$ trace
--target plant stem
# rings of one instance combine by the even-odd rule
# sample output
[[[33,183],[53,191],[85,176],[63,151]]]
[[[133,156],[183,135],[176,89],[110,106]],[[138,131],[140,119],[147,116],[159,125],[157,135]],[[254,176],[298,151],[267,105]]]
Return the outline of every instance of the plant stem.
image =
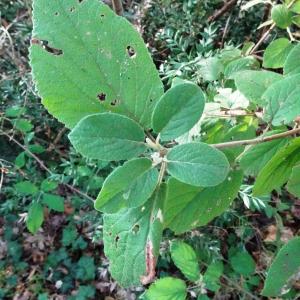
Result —
[[[254,139],[237,141],[227,142],[216,144],[211,144],[211,146],[212,146],[219,149],[241,146],[253,145],[262,143],[267,142],[278,139],[283,138],[294,135],[300,133],[300,128],[296,128],[282,133],[276,134],[269,136],[262,136]]]
[[[112,2],[113,8],[116,14],[122,16],[124,11],[123,12],[123,8],[122,1],[120,0],[112,0]]]
[[[16,139],[5,132],[1,130],[0,134],[5,136],[11,141],[12,141],[21,148],[38,163],[40,167],[51,175],[53,175],[52,171],[46,166],[42,160],[41,160],[33,153],[26,147],[16,140]],[[65,186],[74,192],[89,200],[93,202],[95,201],[93,198],[86,194],[82,192],[70,184],[62,183]]]

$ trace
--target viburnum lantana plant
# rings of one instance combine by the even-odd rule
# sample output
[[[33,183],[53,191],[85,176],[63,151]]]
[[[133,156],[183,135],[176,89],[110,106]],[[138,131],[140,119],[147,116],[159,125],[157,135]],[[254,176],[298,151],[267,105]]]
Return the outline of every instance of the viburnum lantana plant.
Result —
[[[155,277],[155,269],[160,243],[164,229],[168,228],[178,234],[206,224],[226,210],[237,195],[244,177],[249,175],[257,177],[253,189],[254,195],[262,195],[280,187],[288,181],[288,190],[299,196],[300,138],[296,136],[300,131],[295,121],[300,112],[300,46],[288,41],[280,52],[267,48],[264,64],[269,68],[283,68],[283,74],[261,69],[257,60],[246,51],[234,55],[226,55],[226,51],[213,61],[213,68],[217,65],[223,81],[231,87],[230,99],[243,99],[243,104],[228,101],[228,91],[220,89],[216,98],[202,90],[197,84],[181,79],[174,80],[171,88],[165,92],[162,82],[143,41],[138,33],[126,19],[118,16],[107,6],[98,0],[33,0],[33,21],[34,25],[30,57],[34,80],[43,103],[50,113],[70,129],[69,139],[77,151],[87,158],[120,162],[119,166],[107,177],[95,202],[95,208],[103,213],[105,254],[110,259],[110,273],[124,287],[150,283]],[[239,107],[245,109],[234,124],[224,121],[220,108],[225,108],[226,116]],[[212,123],[208,121],[211,103],[217,104],[219,110]],[[264,124],[266,130],[257,138],[256,131]],[[202,64],[202,70],[211,71],[208,64]]]

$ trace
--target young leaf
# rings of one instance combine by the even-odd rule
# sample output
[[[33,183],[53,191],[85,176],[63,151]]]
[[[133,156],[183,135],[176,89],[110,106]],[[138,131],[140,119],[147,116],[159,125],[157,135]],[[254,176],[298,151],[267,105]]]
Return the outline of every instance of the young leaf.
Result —
[[[255,104],[262,105],[265,103],[261,99],[263,94],[267,89],[271,85],[275,82],[280,80],[283,78],[281,75],[274,72],[267,71],[263,71],[247,70],[249,71],[244,71],[237,73],[234,77],[237,88],[249,101]]]
[[[132,208],[140,206],[148,200],[154,191],[158,181],[158,173],[157,169],[152,167],[152,161],[146,158],[137,158],[127,162],[122,166],[117,168],[107,177],[97,198],[95,204],[95,209],[108,213],[113,213],[124,207]]]
[[[300,266],[300,238],[296,237],[291,240],[285,245],[281,248],[275,259],[272,264],[267,274],[267,276],[262,294],[263,296],[270,297],[280,296],[282,293],[282,289],[286,283],[287,284],[289,279],[299,270]]]
[[[264,143],[259,144],[252,146],[245,151],[240,160],[240,165],[241,167],[247,175],[257,176],[260,171],[275,154],[281,148],[287,144],[289,140],[287,137],[283,139],[279,139]],[[277,134],[283,131],[278,130],[268,132],[265,136],[270,136],[268,135]]]
[[[15,184],[15,188],[17,192],[23,195],[33,195],[37,193],[38,192],[38,188],[32,183],[28,181],[22,181],[24,182],[19,182]]]
[[[263,98],[266,103],[266,107],[264,116],[264,120],[268,122],[272,121],[273,126],[279,126],[284,124],[288,124],[294,120],[300,113],[300,99],[299,95],[300,91],[300,73],[286,78],[271,85],[263,95]]]
[[[44,218],[43,208],[40,203],[36,202],[34,202],[30,207],[28,213],[26,221],[26,224],[28,229],[31,233],[35,234],[37,231],[41,226],[43,222]]]
[[[272,7],[271,14],[272,19],[278,27],[282,29],[286,29],[288,27],[292,24],[292,14],[289,10],[287,6],[283,4],[279,4]]]
[[[156,281],[156,282],[152,284],[145,294],[145,299],[148,300],[185,300],[187,295],[186,286],[185,282],[179,279],[170,277],[166,277]]]
[[[159,250],[163,227],[162,220],[162,208],[165,197],[165,187],[163,184],[158,191],[153,194],[153,195],[144,206],[136,208],[125,208],[114,214],[104,214],[104,221],[103,233],[104,245],[104,250],[106,255],[110,261],[110,272],[113,277],[121,286],[125,287],[138,286],[142,284],[147,284],[153,280],[155,276],[155,267]]]
[[[124,18],[117,16],[108,6],[97,0],[81,1],[71,1],[59,0],[55,1],[39,0],[33,0],[33,39],[30,51],[30,58],[34,79],[43,103],[51,113],[70,128],[74,127],[84,116],[106,111],[111,111],[127,115],[145,127],[150,127],[153,108],[163,92],[163,87],[157,71],[142,39],[139,34],[129,22]]]
[[[183,83],[174,86],[165,93],[155,107],[152,118],[152,123],[153,129],[156,133],[160,133],[160,137],[162,141],[171,140],[180,136],[190,130],[197,122],[200,118],[204,109],[205,97],[201,89],[196,84],[190,83]]]
[[[266,49],[264,53],[263,60],[263,67],[268,68],[282,68],[288,56],[288,55],[293,48],[293,44],[286,38],[280,38],[271,42]]]
[[[48,194],[44,194],[43,197],[43,203],[47,205],[49,208],[59,212],[64,212],[64,198],[61,197],[57,195]]]
[[[101,113],[88,116],[82,119],[74,128],[69,135],[69,138],[76,150],[86,157],[91,158],[110,161],[115,160],[123,160],[132,158],[144,152],[146,148],[144,141],[145,136],[142,128],[134,121],[124,116],[113,113]]]
[[[186,278],[192,281],[196,281],[199,279],[200,273],[197,257],[197,256],[193,248],[189,245],[183,242],[179,241],[172,241],[171,244],[171,248],[170,248],[172,260],[173,260],[175,265],[179,268]]]
[[[233,269],[238,273],[244,276],[248,276],[255,272],[255,262],[251,255],[246,251],[242,252],[237,252],[234,256],[230,257],[230,262]]]
[[[299,198],[300,198],[300,165],[296,165],[298,166],[293,167],[292,172],[287,185],[287,190],[294,195]]]
[[[299,74],[300,72],[300,62],[299,58],[300,54],[300,44],[298,44],[290,51],[289,55],[288,55],[283,68],[285,76],[286,75],[292,75]]]
[[[196,227],[205,225],[216,217],[223,213],[229,207],[231,203],[237,195],[240,187],[242,183],[243,175],[242,171],[231,171],[224,182],[215,187],[205,188],[201,188],[185,184],[173,178],[169,179],[168,184],[167,197],[165,207],[164,223],[166,228],[173,230],[177,235]]]
[[[283,148],[278,151],[259,173],[254,185],[253,190],[253,196],[262,195],[270,193],[273,189],[280,188],[283,184],[287,182],[291,174],[293,168],[300,160],[300,138],[296,138],[291,141]]]
[[[195,142],[176,146],[169,151],[166,157],[167,159],[167,169],[170,175],[182,182],[197,186],[208,187],[217,185],[224,181],[229,171],[229,164],[225,155],[220,151],[204,143],[197,143]]]

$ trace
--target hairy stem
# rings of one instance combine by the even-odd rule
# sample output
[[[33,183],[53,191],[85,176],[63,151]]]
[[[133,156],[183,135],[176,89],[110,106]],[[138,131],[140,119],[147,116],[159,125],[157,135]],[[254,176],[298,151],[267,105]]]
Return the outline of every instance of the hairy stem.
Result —
[[[300,128],[296,128],[282,133],[276,134],[269,136],[262,136],[254,139],[237,141],[227,142],[216,144],[211,144],[211,146],[212,146],[219,149],[236,147],[238,146],[242,146],[253,145],[271,141],[274,140],[283,138],[294,135],[300,133]]]

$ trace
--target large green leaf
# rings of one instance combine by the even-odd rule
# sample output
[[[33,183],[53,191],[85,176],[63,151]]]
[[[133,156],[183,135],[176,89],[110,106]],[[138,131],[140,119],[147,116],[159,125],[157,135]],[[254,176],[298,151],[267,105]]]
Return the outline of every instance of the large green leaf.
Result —
[[[165,214],[164,219],[165,227],[172,229],[177,234],[179,234],[196,227],[205,225],[217,216],[224,212],[230,205],[233,200],[236,196],[242,183],[243,175],[242,171],[232,171],[224,182],[217,186],[208,188],[201,188],[185,184],[173,178],[169,179],[167,197],[165,207]]]
[[[271,42],[266,49],[264,53],[263,60],[263,67],[268,68],[281,68],[283,67],[287,57],[290,52],[293,48],[293,44],[286,38],[280,38]]]
[[[248,148],[242,156],[240,160],[240,165],[241,167],[247,175],[257,176],[259,172],[275,154],[280,148],[287,144],[289,140],[287,137],[283,139],[279,139],[268,142],[255,145]],[[274,131],[267,132],[269,133],[264,136],[268,136],[282,132],[283,131],[278,130]]]
[[[44,104],[51,114],[71,128],[81,119],[88,115],[100,112],[109,111],[117,112],[131,117],[145,127],[150,127],[152,111],[156,102],[163,93],[163,87],[156,70],[143,41],[138,33],[130,23],[124,18],[116,16],[110,8],[98,0],[81,1],[75,0],[33,0],[33,41],[30,51],[30,57],[34,80]]]
[[[300,44],[298,44],[290,51],[289,55],[288,55],[284,65],[284,74],[286,75],[290,75],[299,74],[300,72],[300,59],[299,61],[300,53]]]
[[[235,75],[235,83],[239,91],[251,102],[259,105],[263,105],[264,103],[261,98],[263,94],[267,89],[270,86],[275,82],[280,80],[283,78],[281,75],[274,72],[266,71],[261,71],[249,70],[240,72]]]
[[[77,151],[86,157],[91,158],[109,161],[116,160],[123,160],[132,158],[144,152],[146,148],[144,141],[145,138],[143,130],[136,122],[124,116],[113,113],[100,113],[85,117],[75,126],[69,135],[69,139]]]
[[[300,91],[300,73],[286,78],[271,85],[263,95],[263,99],[265,100],[266,104],[266,108],[264,118],[267,122],[272,121],[273,126],[279,126],[283,124],[287,124],[294,120],[300,113],[300,99],[299,95]]]
[[[282,289],[286,283],[287,284],[289,279],[299,270],[300,266],[300,237],[296,237],[291,240],[284,246],[281,249],[275,258],[268,272],[263,291],[262,290],[262,295],[269,297],[281,296],[282,292]]]
[[[30,207],[28,213],[26,221],[26,224],[28,229],[31,233],[35,234],[42,224],[44,219],[44,215],[43,208],[41,204],[37,202],[34,202]]]
[[[156,281],[154,284],[152,284],[145,294],[145,299],[148,300],[185,300],[187,295],[186,286],[185,282],[179,279],[170,277],[166,277]]]
[[[293,167],[292,172],[287,185],[287,190],[294,195],[299,198],[300,198],[300,165],[296,165],[298,166]]]
[[[289,10],[287,6],[284,4],[273,5],[271,12],[271,15],[272,19],[279,28],[285,29],[292,24],[292,14]]]
[[[283,184],[287,182],[291,174],[293,168],[300,160],[300,138],[296,138],[291,141],[283,148],[278,151],[259,173],[253,188],[253,195],[262,195],[270,193],[273,189],[280,188]]]
[[[158,173],[157,169],[152,167],[152,161],[146,158],[139,158],[127,161],[124,165],[117,168],[107,177],[99,194],[95,202],[95,208],[101,211],[110,213],[115,212],[124,207],[137,207],[146,202],[154,191],[158,181]]]
[[[147,284],[152,281],[155,275],[155,267],[159,250],[159,246],[163,230],[162,217],[163,205],[165,198],[165,186],[163,185],[153,195],[144,206],[136,208],[125,208],[114,214],[105,214],[104,217],[103,237],[104,241],[104,250],[106,255],[110,261],[110,273],[117,282],[124,287],[129,287],[143,284]]]
[[[188,244],[181,241],[172,241],[170,250],[171,252],[171,256],[174,263],[181,271],[184,274],[186,278],[192,281],[196,281],[199,279],[200,273],[197,257],[197,256],[193,248],[189,245]]]
[[[180,136],[190,130],[197,122],[200,118],[204,109],[205,97],[201,89],[196,84],[190,83],[183,83],[174,86],[164,94],[155,107],[152,118],[152,122],[153,128],[156,133],[160,133],[160,138],[164,141],[171,140]]]
[[[204,143],[198,143],[189,143],[176,146],[169,151],[166,157],[167,161],[167,169],[170,175],[183,182],[192,185],[205,187],[217,185],[223,181],[224,181],[229,171],[229,164],[225,155],[220,151]]]

